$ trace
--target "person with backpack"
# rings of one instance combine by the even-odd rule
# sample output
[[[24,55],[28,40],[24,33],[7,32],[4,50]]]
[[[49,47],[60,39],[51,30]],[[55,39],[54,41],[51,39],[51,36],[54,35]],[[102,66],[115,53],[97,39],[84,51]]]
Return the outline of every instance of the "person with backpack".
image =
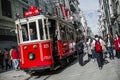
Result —
[[[99,35],[100,44],[101,42],[102,52],[102,64],[106,64],[110,62],[106,59],[107,51],[106,44],[102,37],[100,36]]]
[[[95,52],[98,65],[98,66],[101,71],[102,67],[103,59],[102,46],[102,40],[99,39],[98,35],[95,35]]]

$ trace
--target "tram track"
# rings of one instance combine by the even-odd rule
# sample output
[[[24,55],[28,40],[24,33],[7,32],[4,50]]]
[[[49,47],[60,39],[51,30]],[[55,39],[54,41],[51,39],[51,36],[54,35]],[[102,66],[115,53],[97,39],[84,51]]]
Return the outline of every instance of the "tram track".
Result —
[[[48,70],[32,73],[34,74],[30,75],[31,76],[23,80],[49,80],[49,78],[55,74],[61,73],[63,71],[70,66],[76,63],[77,62],[77,58],[76,60],[74,60],[63,67],[56,69],[58,70],[54,70],[50,71],[52,70]]]
[[[59,72],[53,71],[44,71],[42,72],[36,72],[30,75],[28,78],[24,79],[25,80],[46,80],[52,76],[53,75]]]

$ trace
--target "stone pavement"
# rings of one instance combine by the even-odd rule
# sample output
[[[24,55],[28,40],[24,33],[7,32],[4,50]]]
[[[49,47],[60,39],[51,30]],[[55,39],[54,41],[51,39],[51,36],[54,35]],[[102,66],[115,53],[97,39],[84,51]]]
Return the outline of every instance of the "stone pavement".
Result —
[[[114,60],[109,60],[109,63],[105,65],[104,65],[102,70],[99,70],[97,66],[97,63],[95,62],[90,61],[89,63],[82,67],[83,66],[81,66],[77,63],[76,63],[73,65],[67,68],[62,72],[58,74],[53,75],[46,80],[120,80],[120,60],[116,59]]]
[[[84,66],[80,66],[77,61],[73,62],[72,64],[68,65],[69,66],[65,68],[60,72],[55,74],[43,75],[41,77],[35,76],[31,76],[33,77],[29,78],[30,76],[22,71],[16,71],[12,70],[7,72],[0,73],[0,80],[120,80],[120,59],[115,58],[115,60],[109,60],[108,58],[109,63],[104,65],[102,70],[99,70],[97,66],[97,62],[93,62],[92,60],[89,62]]]

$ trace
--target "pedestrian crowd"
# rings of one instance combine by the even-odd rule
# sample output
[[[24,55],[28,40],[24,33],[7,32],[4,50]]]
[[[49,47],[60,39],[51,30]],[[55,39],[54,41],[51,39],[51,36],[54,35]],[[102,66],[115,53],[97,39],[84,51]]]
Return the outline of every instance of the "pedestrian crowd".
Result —
[[[13,46],[12,45],[11,49],[6,48],[2,49],[4,50],[0,49],[0,68],[3,70],[7,70],[5,71],[13,69],[15,70],[19,70],[19,55],[17,49]]]
[[[87,40],[77,39],[76,44],[76,46],[74,47],[76,47],[79,63],[82,67],[83,66],[85,65],[85,61],[83,59],[85,53],[84,50],[86,46],[87,48],[88,60],[88,62],[91,58],[93,62],[97,61],[98,67],[101,70],[103,67],[103,65],[109,63],[109,61],[105,58],[109,57],[110,60],[114,60],[115,58],[115,57],[119,59],[120,59],[120,38],[118,34],[116,32],[113,37],[109,34],[105,35],[107,36],[103,38],[101,36],[95,35],[92,39],[92,37],[87,38]],[[0,68],[3,70],[8,70],[12,69],[17,70],[19,69],[19,55],[17,49],[16,50],[14,46],[13,45],[9,51],[8,48],[4,48],[4,50],[1,50],[0,48]],[[115,55],[114,53],[115,50]],[[108,55],[110,56],[107,56]]]
[[[97,61],[98,67],[101,71],[102,69],[104,64],[110,63],[109,62],[107,58],[111,59],[109,60],[114,60],[116,56],[117,59],[120,59],[120,38],[118,34],[116,32],[113,37],[109,34],[107,34],[103,39],[101,36],[95,35],[92,39],[91,37],[87,38],[86,42],[85,40],[77,40],[76,47],[77,52],[78,56],[79,63],[82,67],[83,66],[85,65],[85,61],[83,59],[85,53],[84,51],[85,45],[87,48],[88,60],[92,59],[93,62]]]

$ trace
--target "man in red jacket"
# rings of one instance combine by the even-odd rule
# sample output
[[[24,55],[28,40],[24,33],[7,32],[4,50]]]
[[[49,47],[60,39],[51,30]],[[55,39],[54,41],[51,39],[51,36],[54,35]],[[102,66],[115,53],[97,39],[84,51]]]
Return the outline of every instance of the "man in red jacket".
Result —
[[[17,70],[19,66],[19,56],[17,51],[14,46],[12,46],[10,52],[11,58],[13,65],[13,69]]]

